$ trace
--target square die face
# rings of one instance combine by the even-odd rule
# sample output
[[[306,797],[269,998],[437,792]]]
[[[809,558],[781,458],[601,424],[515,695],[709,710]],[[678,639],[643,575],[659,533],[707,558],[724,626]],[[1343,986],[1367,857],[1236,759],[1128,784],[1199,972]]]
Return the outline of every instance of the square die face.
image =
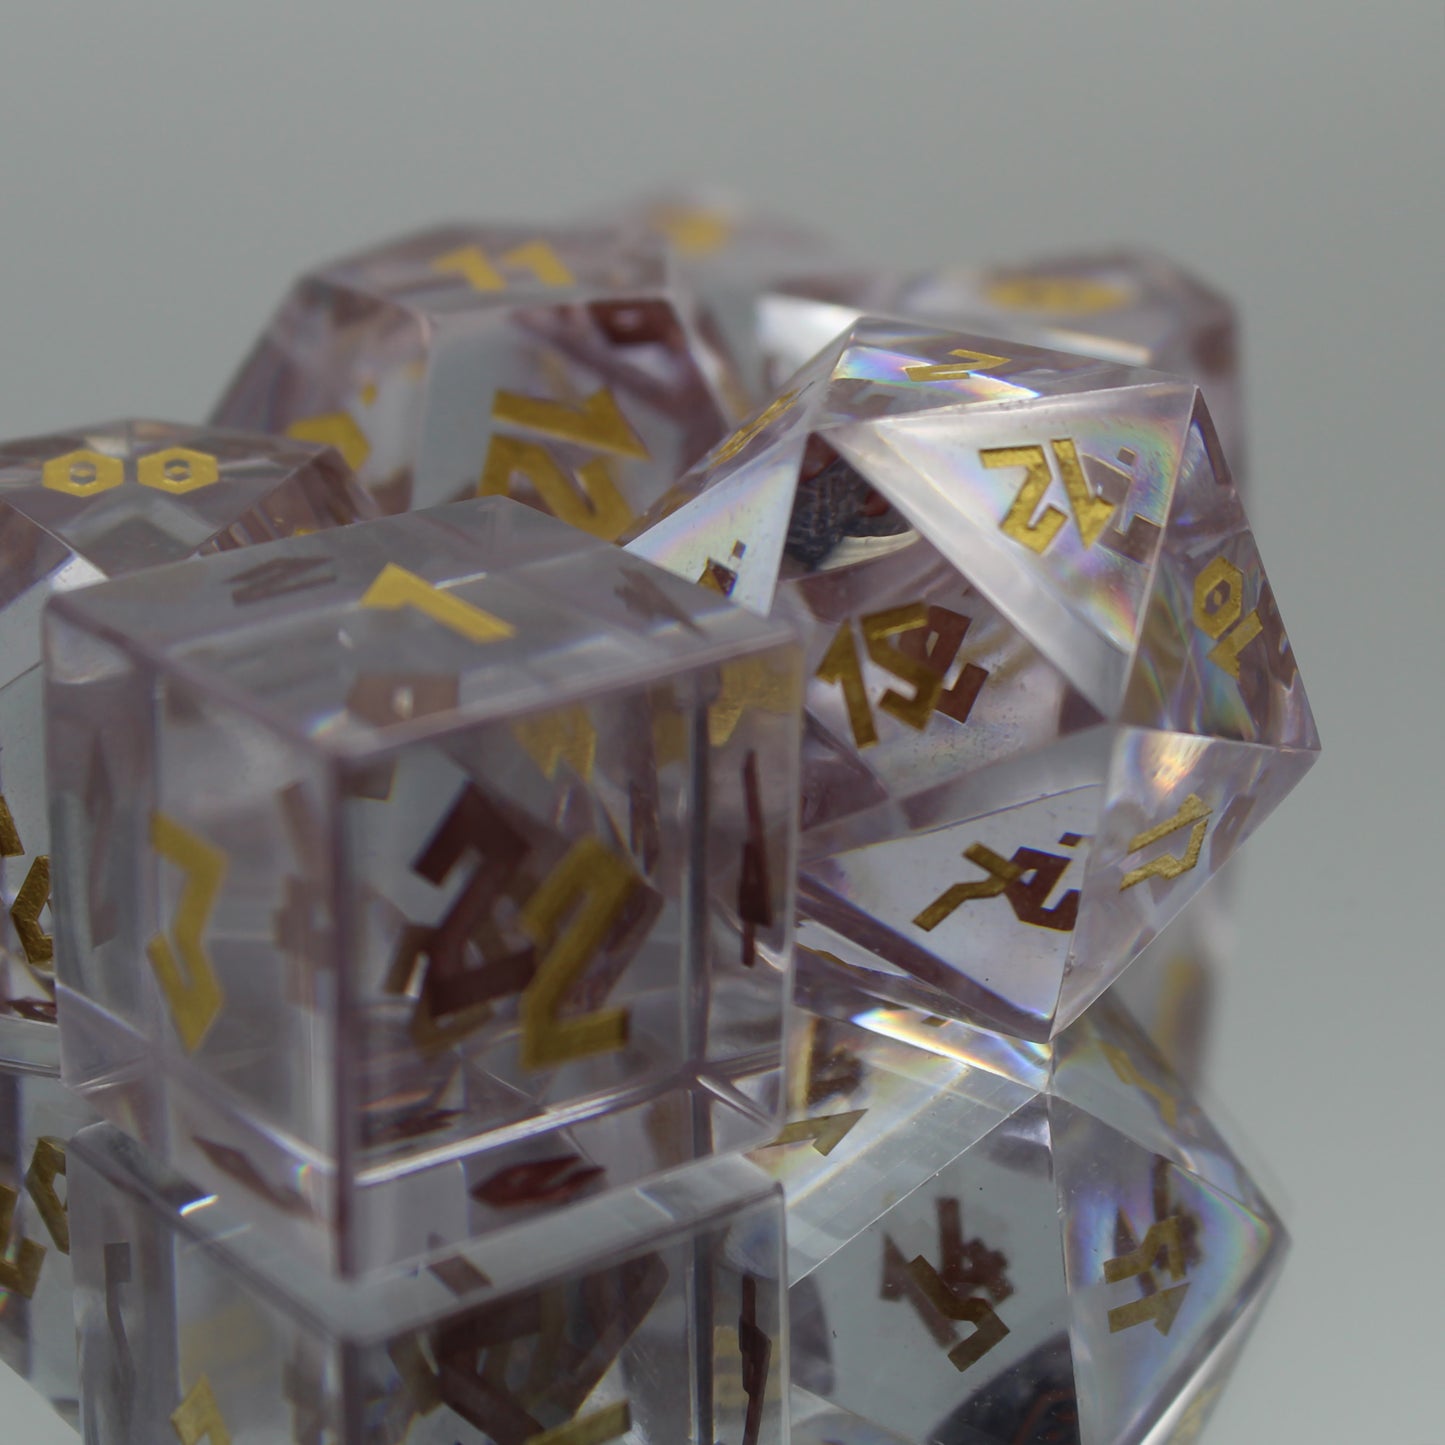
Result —
[[[112,1130],[89,1132],[76,1162],[83,1197],[76,1228],[78,1310],[88,1445],[120,1445],[135,1439],[230,1440],[247,1445],[327,1440],[338,1445],[573,1445],[616,1441],[623,1445],[756,1445],[780,1438],[786,1364],[781,1327],[782,1200],[758,1176],[736,1161],[716,1161],[644,1193],[583,1207],[574,1240],[558,1242],[546,1226],[429,1260],[427,1267],[353,1286],[311,1276],[252,1232],[211,1216],[218,1207],[175,1178],[148,1169]]]
[[[705,1153],[757,1144],[771,1132],[790,933],[799,659],[787,632],[508,502],[479,502],[349,530],[323,552],[318,539],[160,576],[210,622],[147,630],[144,591],[68,606],[54,624],[52,685],[58,826],[65,828],[77,927],[61,981],[75,1001],[66,1070],[106,1113],[192,1177],[243,1193],[275,1226],[336,1257],[346,1272],[371,1268],[657,1171]],[[118,733],[146,756],[113,768],[133,785],[111,803],[110,825],[138,844],[132,860],[114,864],[85,781],[115,742],[99,735],[94,704],[105,685],[117,716],[127,691],[135,713]],[[237,606],[238,574],[280,576],[293,563],[314,570],[314,588]],[[89,925],[100,894],[134,899],[134,916],[104,940]],[[417,1169],[438,1175],[424,1223],[412,1213]],[[90,631],[105,616],[135,661]]]

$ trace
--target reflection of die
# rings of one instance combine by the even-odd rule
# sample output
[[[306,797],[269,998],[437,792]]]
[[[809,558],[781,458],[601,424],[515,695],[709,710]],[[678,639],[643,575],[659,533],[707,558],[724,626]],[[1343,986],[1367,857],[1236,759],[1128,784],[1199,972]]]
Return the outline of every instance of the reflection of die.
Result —
[[[8,1062],[0,1068],[0,1357],[72,1423],[77,1419],[78,1399],[68,1213],[67,1147],[70,1135],[94,1119],[93,1113],[63,1087],[53,1062],[54,1043],[17,1018],[0,1018],[0,1051]]]
[[[88,1445],[129,1445],[133,1441],[278,1441],[350,1445],[715,1445],[760,1445],[780,1438],[786,1359],[781,1336],[782,1205],[776,1186],[739,1158],[707,1160],[640,1189],[577,1205],[560,1229],[556,1219],[532,1222],[358,1285],[300,1266],[256,1228],[239,1228],[220,1202],[156,1168],[128,1138],[103,1125],[80,1134],[72,1151],[77,1306]]]
[[[864,320],[809,364],[773,403],[717,448],[649,517],[628,550],[800,626],[808,653],[800,894],[807,942],[885,994],[967,1014],[1019,1036],[1046,1037],[1076,1017],[1251,832],[1312,763],[1319,743],[1288,639],[1197,388],[1174,377],[1002,341]]]
[[[775,1127],[764,1100],[779,1064],[792,912],[800,656],[791,632],[515,503],[470,501],[116,582],[58,599],[47,616],[53,816],[61,865],[60,1003],[66,1080],[185,1175],[232,1193],[346,1273],[370,1268],[712,1152],[749,1147]],[[125,786],[95,800],[95,760]]]
[[[1130,1445],[1207,1388],[1253,1321],[1287,1248],[1278,1220],[1256,1187],[1126,1014],[1104,1000],[1051,1045],[1021,1043],[910,1009],[882,1007],[800,952],[798,1025],[791,1054],[789,1122],[774,1142],[751,1156],[784,1183],[788,1207],[792,1379],[800,1417],[820,1422],[804,1442],[1084,1440]]]
[[[449,226],[396,240],[321,268],[299,280],[214,411],[217,422],[330,441],[345,452],[363,483],[389,513],[492,493],[512,495],[600,537],[614,538],[727,429],[740,404],[731,366],[690,299],[675,287],[663,247],[634,229]]]
[[[763,354],[769,382],[776,386],[861,315],[868,312],[904,317],[922,324],[1001,337],[1061,351],[1078,352],[1187,376],[1202,387],[1236,481],[1241,473],[1243,442],[1234,310],[1226,299],[1160,256],[1136,251],[1053,257],[1022,265],[949,267],[913,275],[828,271],[788,282],[757,300],[757,347]]]
[[[0,999],[11,1015],[37,1022],[53,1021],[53,932],[45,916],[50,874],[41,701],[39,610],[52,593],[196,555],[331,527],[375,514],[336,453],[313,444],[149,421],[120,421],[47,436],[0,442],[0,608],[0,874],[11,931],[0,957]]]

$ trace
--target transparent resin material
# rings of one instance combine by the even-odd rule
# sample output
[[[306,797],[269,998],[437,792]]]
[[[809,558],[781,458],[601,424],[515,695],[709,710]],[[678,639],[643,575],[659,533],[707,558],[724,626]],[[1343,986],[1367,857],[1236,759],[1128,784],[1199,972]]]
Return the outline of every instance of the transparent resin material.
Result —
[[[1283,1262],[1288,1241],[1272,1208],[1124,1010],[1107,998],[1050,1045],[1014,1041],[916,1010],[879,1004],[800,951],[798,1008],[790,1053],[788,1124],[752,1158],[784,1184],[787,1199],[794,1441],[809,1445],[1137,1445],[1169,1439],[1190,1411],[1201,1422]]]
[[[1245,470],[1236,313],[1227,299],[1168,259],[1148,252],[1122,251],[1066,255],[1007,265],[959,265],[908,275],[820,268],[810,277],[793,278],[758,299],[755,349],[762,354],[765,380],[774,388],[864,313],[884,314],[934,326],[1008,338],[1060,351],[1076,352],[1187,376],[1202,388],[1237,482]]]
[[[46,618],[52,810],[60,860],[59,982],[65,1079],[185,1177],[240,1199],[279,1234],[349,1273],[385,1265],[714,1152],[746,1148],[772,1132],[793,919],[801,656],[792,632],[513,501],[474,500],[110,583],[57,599]],[[125,784],[96,795],[96,770]]]
[[[55,1017],[50,847],[46,812],[40,617],[46,598],[58,592],[192,556],[324,529],[376,514],[337,453],[315,444],[144,420],[127,419],[45,436],[0,442],[0,888],[4,906],[0,926],[0,1016],[51,1025]],[[51,1041],[49,1064],[57,1063],[56,1044]]]
[[[219,422],[333,442],[386,512],[398,512],[481,495],[513,495],[599,537],[613,539],[722,434],[745,404],[734,372],[710,321],[674,279],[664,246],[637,228],[547,228],[452,225],[390,241],[317,269],[298,280],[213,412]]]
[[[681,482],[641,525],[628,550],[799,628],[807,653],[800,903],[814,945],[884,996],[963,1016],[1021,1037],[1046,1038],[1079,1015],[1251,833],[1315,760],[1319,741],[1281,616],[1201,396],[1193,383],[1114,362],[867,319],[841,337]]]
[[[78,1419],[78,1387],[68,1212],[67,1149],[71,1135],[96,1119],[94,1113],[62,1086],[57,1068],[38,1062],[29,1067],[9,1062],[0,1066],[0,1358],[73,1425]],[[35,1048],[36,1036],[24,1021],[0,1017],[0,1040],[7,1060],[33,1054],[54,1056],[54,1046]]]
[[[338,1280],[275,1251],[265,1231],[238,1223],[217,1199],[154,1166],[133,1142],[107,1125],[80,1134],[73,1147],[75,1264],[86,1445],[199,1445],[455,1445],[786,1445],[782,1203],[775,1185],[739,1158],[708,1161],[574,1208],[564,1229],[554,1219],[526,1224],[363,1283]]]

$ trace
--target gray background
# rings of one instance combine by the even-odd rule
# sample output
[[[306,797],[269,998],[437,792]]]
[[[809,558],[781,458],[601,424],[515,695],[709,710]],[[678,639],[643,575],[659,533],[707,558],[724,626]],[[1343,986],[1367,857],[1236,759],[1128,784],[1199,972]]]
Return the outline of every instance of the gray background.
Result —
[[[909,263],[1029,254],[1125,239],[1170,251],[1235,296],[1245,317],[1258,537],[1326,739],[1326,757],[1235,866],[1243,889],[1240,950],[1225,981],[1214,1043],[1216,1103],[1261,1161],[1293,1224],[1296,1253],[1207,1437],[1221,1442],[1445,1442],[1441,1381],[1445,1323],[1438,1025],[1445,1007],[1441,956],[1440,567],[1442,536],[1442,76],[1445,12],[1438,0],[1368,6],[1315,0],[1196,4],[779,3],[395,4],[254,0],[234,5],[51,0],[0,19],[0,436],[131,413],[200,417],[294,272],[312,261],[437,217],[556,218],[648,185],[688,175],[736,184],[762,205],[813,220],[878,258]],[[68,1434],[0,1378],[0,1439],[51,1445]]]

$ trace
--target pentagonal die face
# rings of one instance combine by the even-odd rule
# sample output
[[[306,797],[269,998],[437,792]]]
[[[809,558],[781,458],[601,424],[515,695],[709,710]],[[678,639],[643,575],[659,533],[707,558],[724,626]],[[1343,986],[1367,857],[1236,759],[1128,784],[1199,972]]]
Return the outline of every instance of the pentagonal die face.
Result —
[[[728,428],[739,404],[732,368],[691,299],[673,285],[663,248],[634,229],[557,229],[451,226],[404,238],[320,269],[300,279],[215,409],[216,421],[327,441],[341,449],[386,512],[397,512],[478,495],[511,495],[601,538],[614,539]]]
[[[790,1250],[790,1324],[795,1440],[852,1445],[946,1441],[1003,1445],[1022,1440],[1127,1445],[1148,1439],[1179,1398],[1217,1392],[1221,1360],[1235,1354],[1281,1264],[1286,1242],[1273,1212],[1127,1016],[1103,1003],[1048,1051],[854,993],[808,964],[802,972],[788,1125],[772,1144],[752,1156],[786,1185]]]
[[[71,1246],[68,1213],[68,1143],[72,1134],[94,1120],[94,1114],[64,1088],[54,1069],[0,1068],[0,1358],[72,1424],[76,1423],[79,1402],[72,1295]],[[22,1053],[28,1040],[6,1040],[8,1053]],[[0,1040],[17,1021],[0,1019]]]
[[[270,1250],[263,1234],[218,1217],[218,1202],[156,1169],[121,1135],[103,1128],[84,1133],[75,1152],[77,1301],[87,1445],[179,1438],[186,1445],[225,1439],[264,1445],[327,1441],[351,1445],[753,1445],[785,1439],[786,1356],[783,1337],[782,1204],[775,1187],[740,1160],[713,1160],[646,1191],[578,1207],[575,1230],[529,1226],[360,1286],[340,1284]]]
[[[1319,746],[1286,633],[1196,388],[1162,375],[982,337],[927,333],[863,322],[796,376],[775,401],[717,449],[648,519],[628,549],[798,626],[807,647],[801,901],[808,941],[888,994],[963,1013],[1018,1036],[1044,1038],[1076,1016],[1179,909],[1305,771]]]
[[[375,513],[337,453],[314,444],[136,419],[0,444],[0,794],[0,885],[7,914],[0,936],[0,1003],[13,1018],[41,1025],[54,1022],[53,923],[49,913],[51,861],[46,812],[44,731],[42,726],[40,612],[47,598],[60,591],[192,556],[337,526]]]
[[[50,615],[48,699],[62,910],[61,978],[66,1079],[188,1176],[242,1193],[273,1228],[350,1272],[371,1267],[768,1134],[767,1083],[778,1064],[790,935],[800,656],[789,632],[510,501],[476,501],[163,571],[62,598]],[[98,769],[126,783],[97,800],[88,783]]]
[[[1138,251],[1057,256],[1021,264],[949,267],[911,275],[821,269],[778,286],[757,302],[757,348],[763,354],[766,381],[775,388],[858,317],[869,312],[907,318],[918,323],[1000,337],[1067,352],[1076,352],[1186,376],[1203,388],[1223,448],[1238,482],[1243,468],[1243,424],[1234,309],[1224,297],[1161,256]]]

